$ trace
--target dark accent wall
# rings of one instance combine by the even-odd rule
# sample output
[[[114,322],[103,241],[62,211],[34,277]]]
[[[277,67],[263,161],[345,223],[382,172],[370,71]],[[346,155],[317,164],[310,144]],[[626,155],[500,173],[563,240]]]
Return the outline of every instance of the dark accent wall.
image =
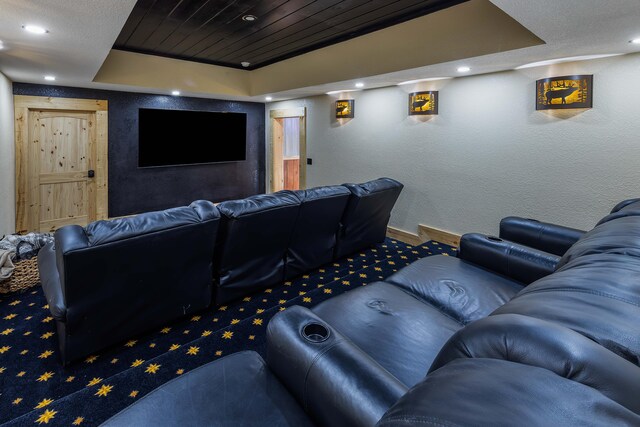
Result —
[[[265,105],[261,103],[241,102],[100,90],[28,84],[14,83],[13,88],[14,95],[23,95],[107,100],[109,104],[109,215],[113,217],[185,205],[195,200],[203,199],[215,202],[246,197],[265,192]],[[241,112],[247,114],[247,160],[242,162],[150,168],[138,168],[138,108],[146,108]],[[180,150],[180,141],[176,141],[176,150]]]

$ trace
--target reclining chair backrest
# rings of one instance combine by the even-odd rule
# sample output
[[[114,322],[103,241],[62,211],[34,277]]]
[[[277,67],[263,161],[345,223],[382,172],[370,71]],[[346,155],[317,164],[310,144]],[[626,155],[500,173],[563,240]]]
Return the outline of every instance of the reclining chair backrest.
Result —
[[[520,314],[545,320],[570,328],[593,340],[636,365],[640,365],[640,336],[636,327],[640,322],[640,216],[628,216],[613,219],[603,223],[587,233],[564,254],[560,261],[556,272],[535,282],[524,289],[510,301],[495,311],[494,314]]]
[[[56,261],[65,309],[64,318],[66,334],[60,336],[63,360],[71,360],[179,317],[210,305],[213,250],[220,217],[217,208],[209,201],[195,201],[190,206],[142,214],[132,217],[91,223],[85,228],[75,225],[62,227],[55,232]]]
[[[216,257],[214,261],[214,278],[217,286],[215,303],[223,304],[237,298],[280,283],[284,280],[284,259],[299,211],[300,201],[291,191],[282,191],[277,193],[253,196],[245,199],[219,203],[218,208],[222,214],[220,231],[216,248]]]
[[[292,235],[287,253],[286,266],[286,278],[289,279],[309,271],[333,260],[333,254],[335,249],[337,235],[345,208],[351,193],[345,186],[327,186],[293,192],[301,203],[299,212],[294,231]]]
[[[443,348],[433,364],[427,377],[397,401],[378,423],[378,427],[429,425],[484,425],[507,426],[515,423],[544,426],[551,425],[576,426],[640,425],[640,400],[636,399],[640,391],[640,368],[617,356],[591,340],[571,330],[552,323],[517,315],[497,315],[477,321],[456,333]]]
[[[384,241],[391,212],[403,188],[402,184],[390,178],[381,178],[361,184],[343,184],[352,192],[347,204],[342,221],[342,227],[339,235],[334,258],[337,259],[367,247]]]

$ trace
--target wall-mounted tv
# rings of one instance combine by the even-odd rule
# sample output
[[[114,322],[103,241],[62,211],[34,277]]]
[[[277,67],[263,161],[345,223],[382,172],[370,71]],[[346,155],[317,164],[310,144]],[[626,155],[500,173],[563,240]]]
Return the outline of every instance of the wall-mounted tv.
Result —
[[[149,167],[198,164],[241,161],[246,160],[246,151],[247,117],[245,113],[149,109],[139,109],[139,139],[138,162],[139,167]]]

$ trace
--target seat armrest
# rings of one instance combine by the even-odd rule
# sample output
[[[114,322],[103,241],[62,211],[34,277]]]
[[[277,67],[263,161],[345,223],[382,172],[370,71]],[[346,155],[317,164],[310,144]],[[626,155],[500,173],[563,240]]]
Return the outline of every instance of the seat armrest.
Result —
[[[65,322],[66,318],[66,306],[59,274],[56,262],[56,255],[54,242],[48,244],[38,252],[38,266],[42,287],[52,316],[57,320]]]
[[[640,198],[631,198],[633,199],[628,199],[620,202],[611,210],[610,214],[616,213],[622,209],[628,206],[637,202],[640,202]]]
[[[560,259],[558,256],[492,236],[474,233],[462,235],[458,254],[459,258],[511,278],[525,284],[529,284],[554,272]]]
[[[267,363],[270,368],[302,405],[305,411],[320,425],[373,426],[394,403],[409,389],[350,341],[309,310],[295,305],[276,315],[269,323],[267,330]]]
[[[502,219],[500,223],[500,229],[499,236],[504,239],[556,255],[561,256],[586,232],[581,230],[554,224],[542,222],[532,219],[511,216]]]

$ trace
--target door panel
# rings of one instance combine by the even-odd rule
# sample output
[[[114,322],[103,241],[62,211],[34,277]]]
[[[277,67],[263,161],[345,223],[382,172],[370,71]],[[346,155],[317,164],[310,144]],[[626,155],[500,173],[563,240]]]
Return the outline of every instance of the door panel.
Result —
[[[16,173],[16,232],[23,233],[34,231],[52,231],[64,225],[75,224],[83,225],[98,219],[107,219],[108,213],[108,101],[100,100],[45,97],[15,95],[14,99],[15,113]],[[89,178],[89,170],[94,171],[93,178]]]
[[[283,190],[296,190],[306,188],[306,125],[305,108],[293,110],[274,110],[270,111],[271,125],[271,149],[270,180],[272,192]]]
[[[95,179],[89,178],[88,173],[95,161],[95,134],[94,130],[95,116],[94,112],[40,111],[29,112],[29,121],[32,125],[29,134],[29,143],[30,151],[36,151],[30,157],[34,161],[30,166],[30,181],[38,187],[30,197],[33,214],[37,214],[37,219],[32,219],[33,229],[43,232],[52,232],[61,226],[71,224],[85,225],[89,222],[95,220],[95,197],[89,197],[95,193]]]

